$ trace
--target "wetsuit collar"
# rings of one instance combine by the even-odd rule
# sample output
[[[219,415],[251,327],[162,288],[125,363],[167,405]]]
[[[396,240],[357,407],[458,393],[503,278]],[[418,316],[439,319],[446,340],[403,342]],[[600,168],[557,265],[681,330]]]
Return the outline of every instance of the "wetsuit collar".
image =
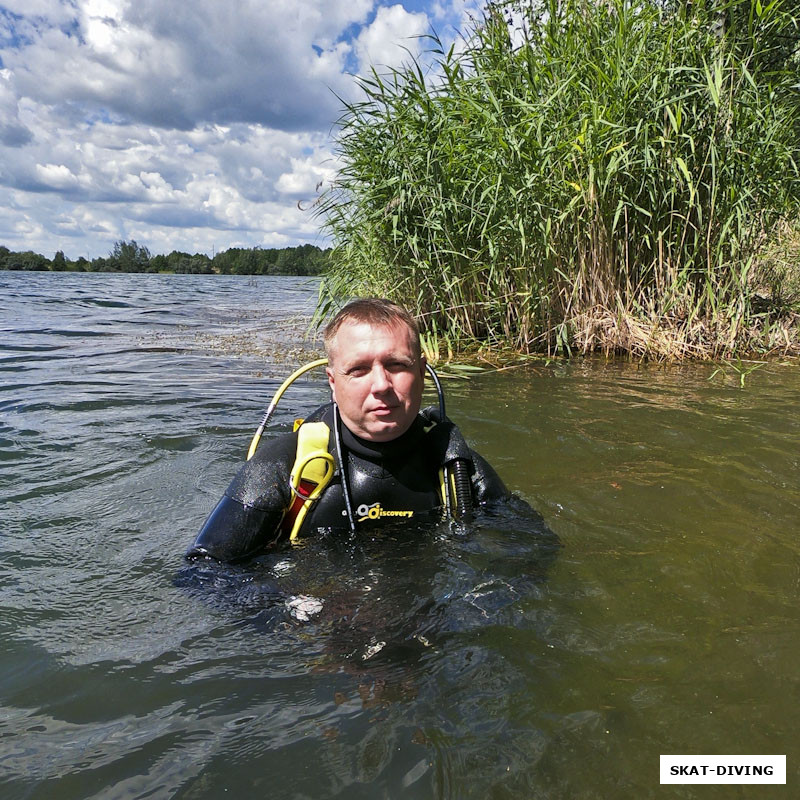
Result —
[[[361,457],[376,462],[402,457],[420,445],[421,440],[425,433],[425,424],[423,419],[419,414],[408,430],[399,437],[387,442],[376,442],[366,440],[352,433],[346,425],[342,424],[342,437],[343,443],[348,450]]]

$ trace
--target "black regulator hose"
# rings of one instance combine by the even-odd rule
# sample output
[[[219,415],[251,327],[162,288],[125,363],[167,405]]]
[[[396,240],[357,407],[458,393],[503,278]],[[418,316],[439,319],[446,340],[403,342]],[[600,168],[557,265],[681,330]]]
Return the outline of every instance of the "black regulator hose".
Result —
[[[356,531],[355,518],[353,513],[348,474],[347,465],[344,460],[344,451],[342,439],[341,422],[338,406],[334,401],[333,406],[334,436],[340,469],[342,489],[350,530],[353,535]]]
[[[445,417],[445,406],[444,395],[439,377],[431,365],[426,362],[426,369],[431,376],[435,385],[438,397],[440,422],[444,423]]]
[[[453,483],[455,492],[453,515],[457,521],[464,521],[470,519],[473,511],[472,494],[472,488],[468,465],[466,461],[462,459],[456,459],[452,464]]]
[[[439,423],[444,424],[446,418],[445,413],[445,404],[444,395],[440,380],[436,372],[431,365],[426,362],[426,369],[431,376],[435,385],[438,397],[439,411]],[[451,477],[451,472],[449,467],[446,463],[443,468],[444,487],[443,488],[443,498],[445,509],[445,517],[453,516],[452,500],[450,495]]]
[[[473,513],[472,488],[468,463],[462,459],[455,459],[450,466],[445,466],[444,470],[445,484],[445,509],[447,516],[451,515],[458,521],[463,521],[469,519]],[[426,363],[426,368],[433,380],[438,394],[440,423],[444,423],[446,418],[444,394],[439,377],[431,365]],[[452,475],[452,486],[455,496],[451,499],[450,495],[451,487],[450,475]]]

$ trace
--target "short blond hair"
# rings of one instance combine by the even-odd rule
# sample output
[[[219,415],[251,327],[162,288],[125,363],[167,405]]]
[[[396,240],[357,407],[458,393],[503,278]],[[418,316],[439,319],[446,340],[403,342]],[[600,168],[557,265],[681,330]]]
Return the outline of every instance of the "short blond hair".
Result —
[[[397,325],[404,325],[410,331],[412,348],[417,359],[421,358],[421,347],[419,326],[414,318],[405,308],[394,302],[384,298],[359,298],[348,303],[336,314],[324,329],[324,344],[327,356],[331,361],[336,337],[339,330],[344,323],[362,323],[379,326],[391,327]]]

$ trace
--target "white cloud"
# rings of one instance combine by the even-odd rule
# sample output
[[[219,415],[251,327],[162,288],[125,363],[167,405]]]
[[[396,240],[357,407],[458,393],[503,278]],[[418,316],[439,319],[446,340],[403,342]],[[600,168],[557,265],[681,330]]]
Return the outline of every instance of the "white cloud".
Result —
[[[56,189],[71,188],[78,185],[77,177],[73,174],[69,168],[62,164],[36,164],[35,168],[35,172],[45,186],[51,187]]]
[[[435,25],[444,24],[450,31],[439,31],[446,38],[452,38],[452,32],[466,32],[482,19],[483,11],[485,4],[480,0],[432,0],[429,11],[433,19]]]
[[[10,83],[10,71],[3,69],[0,73],[0,143],[10,147],[16,147],[26,144],[32,137],[31,131],[24,125],[20,119],[18,99]]]
[[[290,161],[292,170],[281,174],[275,185],[278,192],[300,198],[313,199],[324,186],[331,183],[336,172],[331,165],[323,165],[310,158],[299,159],[291,157]]]
[[[355,49],[364,73],[371,64],[380,72],[383,67],[398,67],[409,60],[409,55],[417,57],[425,47],[420,38],[430,31],[430,23],[427,15],[420,13],[409,13],[401,4],[391,6],[379,8],[373,23],[363,28],[357,39]]]

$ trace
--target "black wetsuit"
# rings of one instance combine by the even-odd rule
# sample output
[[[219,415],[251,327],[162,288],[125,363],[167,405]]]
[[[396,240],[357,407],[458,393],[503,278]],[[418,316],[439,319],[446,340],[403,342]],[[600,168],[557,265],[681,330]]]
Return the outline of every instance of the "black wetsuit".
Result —
[[[437,422],[434,409],[425,409],[406,433],[391,442],[379,443],[362,440],[342,425],[342,438],[355,523],[358,528],[401,517],[441,516],[441,504],[439,470],[456,459],[466,461],[469,471],[474,505],[507,498],[509,493],[496,472],[481,456],[469,449],[457,428],[448,420]],[[206,521],[186,555],[188,559],[209,558],[229,562],[255,555],[274,544],[285,534],[282,521],[293,500],[289,477],[296,459],[297,433],[279,436],[262,445],[238,473]],[[333,478],[309,512],[300,529],[301,536],[320,529],[349,529],[340,471],[338,467]],[[305,421],[324,421],[333,432],[333,408],[330,404],[315,411]],[[328,452],[337,453],[332,431]]]

